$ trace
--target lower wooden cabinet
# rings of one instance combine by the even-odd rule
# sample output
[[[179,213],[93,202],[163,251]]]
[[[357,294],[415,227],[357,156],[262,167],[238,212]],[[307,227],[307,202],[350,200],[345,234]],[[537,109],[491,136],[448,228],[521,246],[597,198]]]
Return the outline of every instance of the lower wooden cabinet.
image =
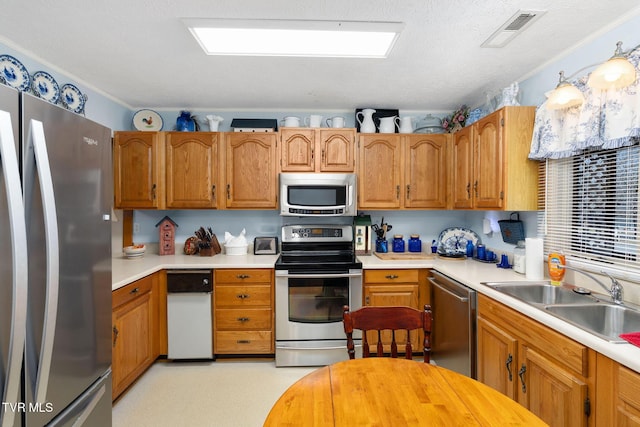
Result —
[[[640,426],[640,374],[625,367],[603,355],[597,354],[597,382],[596,405],[596,426]]]
[[[159,354],[158,321],[159,316],[158,306],[158,274],[153,274],[138,280],[128,285],[118,289],[112,293],[112,399],[116,398],[144,372],[156,359]]]
[[[588,426],[591,407],[595,395],[596,352],[483,295],[478,296],[478,380],[498,390],[516,400],[552,426]]]
[[[428,270],[410,269],[389,269],[379,270],[364,270],[363,293],[363,306],[392,306],[396,305],[405,306],[421,309],[421,295],[428,292],[421,292],[421,287],[425,285]],[[423,336],[414,333],[411,339],[412,348],[417,352],[421,352]],[[391,333],[383,330],[382,336],[384,351],[390,351]],[[398,331],[396,335],[396,340],[403,343],[406,339],[406,333]],[[377,343],[377,337],[373,331],[368,336],[369,343]],[[370,351],[376,353],[375,345],[370,345]]]
[[[274,321],[274,271],[270,269],[215,269],[214,274],[214,354],[273,354],[275,348]]]

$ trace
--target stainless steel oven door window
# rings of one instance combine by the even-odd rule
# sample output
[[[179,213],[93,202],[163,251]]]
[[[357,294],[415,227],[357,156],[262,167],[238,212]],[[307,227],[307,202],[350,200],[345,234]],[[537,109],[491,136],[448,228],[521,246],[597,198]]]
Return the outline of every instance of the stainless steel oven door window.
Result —
[[[350,270],[350,273],[340,273],[290,274],[286,271],[276,271],[276,340],[300,340],[345,339],[344,329],[342,323],[342,309],[345,304],[356,308],[361,306],[362,296],[362,270]]]

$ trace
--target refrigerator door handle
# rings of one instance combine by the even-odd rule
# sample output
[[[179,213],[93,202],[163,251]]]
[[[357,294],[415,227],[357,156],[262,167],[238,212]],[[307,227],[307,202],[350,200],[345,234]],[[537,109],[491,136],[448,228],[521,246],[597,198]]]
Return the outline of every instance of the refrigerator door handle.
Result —
[[[43,331],[40,358],[37,374],[34,398],[36,402],[47,402],[46,397],[55,335],[56,319],[58,304],[59,278],[59,245],[57,215],[51,171],[48,156],[44,131],[42,122],[32,119],[30,123],[30,137],[33,145],[41,193],[44,216],[44,224],[46,248],[46,296]]]
[[[6,189],[7,201],[12,252],[12,314],[6,375],[2,398],[2,403],[18,404],[23,353],[26,331],[27,291],[27,273],[28,269],[27,260],[27,241],[24,206],[21,191],[21,186],[16,184],[20,182],[20,176],[13,132],[9,112],[0,111],[0,158]],[[14,420],[17,410],[3,410],[0,414],[0,423],[2,427],[14,425]]]

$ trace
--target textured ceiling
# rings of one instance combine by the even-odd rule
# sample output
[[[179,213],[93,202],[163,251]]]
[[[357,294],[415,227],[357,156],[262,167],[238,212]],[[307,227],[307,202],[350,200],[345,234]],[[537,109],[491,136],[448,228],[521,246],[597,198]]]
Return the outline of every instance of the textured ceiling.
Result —
[[[288,0],[65,0],[3,0],[0,18],[0,39],[53,65],[133,108],[246,109],[310,110],[345,109],[373,106],[415,110],[448,111],[463,103],[478,105],[485,100],[486,94],[507,86],[638,7],[637,0],[321,0],[312,1]],[[206,57],[179,18],[207,18],[354,20],[403,22],[406,26],[388,59],[360,59],[261,57]],[[500,50],[480,48],[480,44],[520,9],[547,10],[546,14]]]

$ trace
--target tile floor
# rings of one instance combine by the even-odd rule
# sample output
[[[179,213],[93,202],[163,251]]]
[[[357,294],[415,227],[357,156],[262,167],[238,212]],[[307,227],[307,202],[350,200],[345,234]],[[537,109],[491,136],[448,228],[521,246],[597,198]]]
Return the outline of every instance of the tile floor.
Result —
[[[282,393],[297,380],[317,368],[302,367],[276,368],[273,360],[257,361],[218,360],[214,362],[180,362],[158,361],[114,403],[112,427],[261,427],[272,406]]]

